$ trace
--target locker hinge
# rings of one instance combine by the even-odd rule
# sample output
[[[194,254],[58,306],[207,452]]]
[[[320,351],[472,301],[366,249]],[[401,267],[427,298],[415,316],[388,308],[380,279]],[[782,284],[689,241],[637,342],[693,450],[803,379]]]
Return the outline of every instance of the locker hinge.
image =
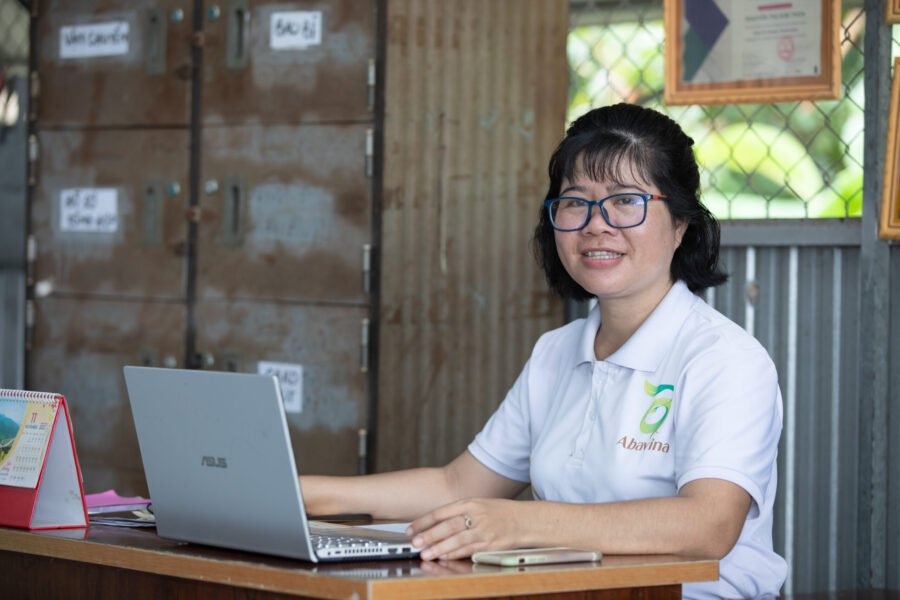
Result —
[[[35,18],[39,16],[39,0],[31,0],[31,15],[34,19]]]
[[[375,103],[376,67],[375,59],[371,58],[370,57],[368,65],[367,86],[367,102],[368,110],[370,111],[374,110]]]
[[[372,177],[373,173],[374,138],[374,131],[370,127],[366,132],[366,145],[365,168],[365,173],[367,177]]]
[[[34,186],[37,182],[37,172],[40,149],[38,139],[35,134],[30,134],[28,140],[28,186]]]
[[[362,282],[363,292],[367,294],[370,293],[371,287],[371,251],[372,249],[371,244],[364,244],[362,247]]]
[[[29,106],[28,110],[29,120],[33,122],[37,119],[38,107],[40,96],[40,76],[38,71],[31,71],[29,78]]]
[[[368,351],[369,347],[369,318],[364,318],[361,322],[361,336],[360,371],[364,373],[368,373],[369,353]]]

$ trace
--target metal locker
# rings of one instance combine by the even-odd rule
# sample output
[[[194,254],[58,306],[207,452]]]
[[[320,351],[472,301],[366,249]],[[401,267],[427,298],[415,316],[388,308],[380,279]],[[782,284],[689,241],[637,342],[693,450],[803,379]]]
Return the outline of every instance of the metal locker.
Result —
[[[35,72],[32,76],[32,124],[29,152],[30,205],[28,386],[65,393],[71,402],[78,448],[89,491],[112,486],[123,492],[146,493],[121,368],[128,363],[277,373],[289,402],[289,421],[297,457],[306,472],[350,474],[360,469],[371,388],[368,348],[373,227],[372,203],[375,79],[375,1],[255,2],[251,0],[132,2],[93,0],[75,3],[50,0],[36,4]],[[202,46],[203,69],[194,70],[191,50]],[[203,8],[203,30],[195,32],[194,7]],[[192,112],[192,82],[201,86]],[[187,197],[195,181],[200,181],[197,197]]]
[[[368,308],[354,307],[298,305],[244,301],[201,301],[196,305],[197,347],[207,369],[274,374],[280,379],[297,466],[303,473],[355,474],[365,457],[360,455],[360,430],[367,427],[368,385]]]
[[[359,0],[330,0],[285,2],[245,0],[221,0],[205,3],[203,93],[203,124],[286,123],[371,120],[373,116],[375,76],[375,2]]]
[[[34,300],[35,335],[32,350],[28,355],[31,389],[61,392],[66,395],[72,417],[75,442],[87,493],[115,487],[121,494],[146,493],[142,465],[122,370],[124,365],[138,365],[175,367],[181,364],[185,323],[184,304],[116,301],[76,298],[45,297]]]
[[[322,301],[368,303],[368,270],[372,232],[371,179],[367,177],[369,130],[365,125],[260,126],[207,128],[203,133],[202,197],[197,249],[198,263],[197,293],[199,298],[276,299],[280,301]]]
[[[34,45],[38,69],[32,80],[32,111],[43,127],[72,126],[188,125],[190,117],[192,17],[193,3],[188,0],[80,1],[48,0],[37,3],[37,39]]]
[[[38,293],[66,293],[139,298],[184,298],[186,238],[187,226],[185,219],[188,158],[188,133],[181,130],[71,130],[67,131],[45,131],[37,136],[36,181],[31,210],[35,277]]]

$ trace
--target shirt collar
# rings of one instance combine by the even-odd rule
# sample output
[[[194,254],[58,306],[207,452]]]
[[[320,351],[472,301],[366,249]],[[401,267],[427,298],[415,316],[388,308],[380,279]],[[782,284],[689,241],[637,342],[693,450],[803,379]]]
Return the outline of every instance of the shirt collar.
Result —
[[[606,359],[609,362],[629,369],[650,372],[656,371],[663,358],[670,353],[676,336],[698,298],[688,289],[685,283],[679,280],[675,282],[667,294],[639,328],[622,347]],[[595,337],[601,322],[599,306],[595,304],[584,323],[581,337],[578,363],[595,362],[594,345]]]

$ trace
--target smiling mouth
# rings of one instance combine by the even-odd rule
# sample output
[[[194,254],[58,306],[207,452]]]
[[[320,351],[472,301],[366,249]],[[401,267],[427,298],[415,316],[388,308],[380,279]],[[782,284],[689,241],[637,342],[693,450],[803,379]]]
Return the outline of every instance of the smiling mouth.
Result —
[[[593,259],[608,260],[615,259],[624,256],[624,254],[615,252],[607,251],[588,251],[583,253],[583,256]]]

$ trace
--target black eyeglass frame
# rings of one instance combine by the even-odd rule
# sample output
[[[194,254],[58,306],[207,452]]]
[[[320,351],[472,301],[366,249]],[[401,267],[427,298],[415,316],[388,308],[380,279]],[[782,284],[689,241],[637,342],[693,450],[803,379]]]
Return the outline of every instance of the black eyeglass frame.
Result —
[[[588,200],[580,197],[564,196],[544,201],[550,223],[555,230],[563,232],[573,232],[582,230],[588,225],[591,219],[593,206],[597,206],[604,221],[611,227],[618,229],[627,229],[637,227],[641,225],[645,222],[647,213],[647,202],[654,200],[668,200],[669,196],[658,194],[654,194],[630,192],[613,194],[598,200]],[[619,226],[610,222],[608,213],[604,207],[604,203],[611,199],[625,196],[640,197],[643,201],[643,213],[639,222],[633,225]],[[588,208],[585,220],[579,227],[569,229],[558,227],[555,223],[552,204],[561,200],[573,200],[586,204]]]

